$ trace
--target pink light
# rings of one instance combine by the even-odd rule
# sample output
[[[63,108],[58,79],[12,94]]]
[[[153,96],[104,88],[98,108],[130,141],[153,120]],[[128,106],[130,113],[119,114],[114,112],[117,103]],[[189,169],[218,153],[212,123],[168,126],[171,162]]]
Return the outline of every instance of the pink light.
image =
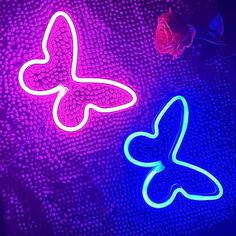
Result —
[[[42,44],[42,48],[45,58],[43,59],[34,59],[27,62],[22,66],[19,72],[19,84],[27,93],[38,96],[44,96],[51,95],[57,93],[57,96],[54,103],[53,108],[53,117],[54,121],[59,128],[65,131],[69,131],[70,132],[79,130],[86,125],[89,118],[89,111],[92,109],[98,112],[105,113],[109,113],[123,110],[133,106],[137,102],[137,97],[135,93],[132,89],[125,85],[118,82],[106,79],[96,78],[80,78],[76,76],[76,71],[78,56],[78,42],[75,27],[70,17],[66,13],[62,11],[57,11],[51,18],[47,26],[43,39]],[[27,68],[33,65],[40,64],[40,65],[48,63],[50,59],[50,57],[47,46],[48,39],[52,28],[56,20],[59,16],[64,17],[70,28],[72,35],[73,47],[73,51],[71,71],[71,76],[74,81],[80,83],[90,83],[111,85],[127,92],[131,95],[132,99],[130,102],[117,106],[107,108],[103,108],[98,106],[91,103],[87,104],[84,109],[84,115],[82,121],[78,125],[74,126],[67,126],[61,123],[58,116],[58,110],[60,103],[62,99],[69,90],[69,89],[61,84],[51,89],[46,90],[42,91],[34,90],[27,86],[24,80],[24,73]]]

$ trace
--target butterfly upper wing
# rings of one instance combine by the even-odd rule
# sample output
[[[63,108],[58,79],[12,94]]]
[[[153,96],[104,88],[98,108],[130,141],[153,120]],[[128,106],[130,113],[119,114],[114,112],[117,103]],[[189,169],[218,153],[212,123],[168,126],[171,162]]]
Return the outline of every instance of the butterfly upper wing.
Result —
[[[67,17],[69,16],[62,12],[58,12],[53,15],[48,24],[44,34],[41,46],[42,53],[36,53],[35,59],[29,61],[24,64],[21,68],[19,72],[19,82],[22,88],[27,92],[33,95],[48,95],[59,92],[64,85],[62,86],[68,79],[71,75],[72,60],[73,50],[73,40]]]
[[[178,100],[176,95],[175,99],[173,99],[166,104],[157,116],[154,122],[153,127],[153,133],[143,132],[136,132],[130,135],[126,140],[124,146],[124,150],[125,154],[129,161],[136,165],[143,167],[155,167],[161,160],[163,163],[168,161],[168,157],[171,156],[171,151],[173,148],[177,138],[179,138],[179,131],[181,127],[182,121],[181,113],[182,107],[177,104]],[[150,158],[144,157],[144,154]],[[140,155],[143,157],[140,160]]]

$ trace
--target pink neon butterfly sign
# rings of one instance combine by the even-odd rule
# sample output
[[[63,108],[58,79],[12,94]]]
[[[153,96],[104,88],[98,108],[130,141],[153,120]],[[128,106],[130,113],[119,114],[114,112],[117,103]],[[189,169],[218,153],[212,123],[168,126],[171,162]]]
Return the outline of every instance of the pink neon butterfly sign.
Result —
[[[69,131],[70,132],[79,130],[86,125],[89,119],[90,111],[93,110],[102,113],[109,113],[123,110],[133,106],[137,102],[137,97],[134,91],[129,87],[121,83],[112,80],[99,78],[81,78],[76,75],[77,66],[78,58],[78,42],[77,35],[74,24],[69,16],[65,12],[59,11],[54,14],[51,18],[48,24],[45,32],[43,37],[42,46],[42,50],[44,55],[44,59],[34,59],[27,62],[22,66],[19,72],[19,82],[21,87],[28,93],[37,96],[45,96],[55,94],[57,95],[53,105],[53,117],[54,121],[59,128],[65,131]],[[63,99],[68,92],[72,93],[74,91],[63,83],[60,84],[48,89],[42,90],[32,89],[31,86],[27,86],[27,83],[25,78],[26,70],[33,66],[38,65],[45,65],[50,63],[51,58],[50,53],[48,49],[48,40],[56,20],[60,17],[64,17],[63,18],[69,26],[72,37],[72,59],[70,71],[70,75],[73,81],[77,83],[82,86],[86,84],[90,85],[95,84],[98,86],[108,86],[113,89],[117,89],[122,92],[128,93],[131,99],[130,101],[112,105],[104,107],[101,105],[96,105],[93,103],[87,103],[84,108],[82,120],[78,124],[70,126],[65,124],[60,120],[59,109],[61,103]],[[50,74],[50,70],[46,75]]]

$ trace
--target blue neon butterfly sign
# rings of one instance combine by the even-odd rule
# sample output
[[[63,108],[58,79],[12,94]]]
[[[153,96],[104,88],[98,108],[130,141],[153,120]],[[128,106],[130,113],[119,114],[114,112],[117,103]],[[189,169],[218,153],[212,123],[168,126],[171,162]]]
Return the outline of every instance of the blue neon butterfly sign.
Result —
[[[187,102],[183,96],[175,96],[167,103],[158,115],[155,121],[154,126],[154,133],[140,132],[136,132],[131,134],[126,140],[124,146],[124,151],[125,155],[130,162],[137,166],[147,168],[151,168],[150,172],[147,175],[145,180],[143,184],[142,193],[144,199],[146,203],[150,206],[154,208],[163,208],[169,206],[175,199],[175,198],[179,192],[185,197],[191,200],[203,201],[212,200],[216,200],[220,198],[223,194],[223,189],[221,183],[211,174],[207,171],[199,167],[194,165],[177,159],[177,155],[180,147],[184,138],[188,126],[189,116],[189,111]],[[191,194],[186,191],[183,187],[178,187],[174,189],[174,186],[172,186],[174,190],[170,196],[166,201],[160,202],[154,202],[150,197],[148,193],[149,185],[155,176],[159,173],[165,170],[165,167],[161,161],[147,162],[140,161],[134,158],[130,153],[130,145],[135,138],[139,137],[143,137],[151,139],[156,139],[159,135],[159,124],[165,114],[173,104],[178,101],[181,102],[183,114],[182,116],[181,129],[176,139],[176,141],[170,153],[171,161],[177,165],[196,171],[204,175],[214,182],[217,188],[217,194],[213,195],[205,195]]]

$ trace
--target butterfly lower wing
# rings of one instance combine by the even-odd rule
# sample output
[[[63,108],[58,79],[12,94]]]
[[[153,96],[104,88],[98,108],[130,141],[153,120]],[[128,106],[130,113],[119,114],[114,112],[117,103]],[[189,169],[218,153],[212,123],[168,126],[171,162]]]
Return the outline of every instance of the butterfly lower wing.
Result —
[[[74,82],[73,86],[69,90],[65,88],[60,91],[55,101],[53,109],[53,114],[54,120],[58,127],[66,131],[76,131],[84,127],[89,120],[90,116],[94,116],[98,117],[100,113],[106,113],[118,111],[125,109],[131,106],[133,102],[132,96],[125,91],[115,86],[105,84],[85,83],[78,83]]]
[[[197,172],[203,176],[204,176],[210,180],[213,185],[214,183],[215,191],[210,194],[204,193],[206,194],[200,194],[194,193],[196,194],[190,193],[183,188],[182,187],[181,193],[187,198],[193,200],[203,201],[208,200],[216,200],[222,197],[223,193],[223,188],[221,184],[217,178],[215,177],[209,172],[204,169],[192,164],[177,160],[179,161],[175,161],[176,164],[183,167],[193,171],[196,172]]]
[[[212,200],[216,200],[220,198],[223,193],[223,189],[219,181],[211,174],[207,171],[201,168],[191,164],[184,162],[182,162],[177,165],[174,164],[170,167],[164,168],[160,165],[158,165],[152,169],[147,175],[144,181],[142,190],[142,194],[145,201],[148,205],[154,208],[163,208],[169,206],[175,199],[177,195],[181,195],[186,198],[192,200],[201,201]],[[213,191],[209,191],[208,189],[213,189]],[[162,191],[164,192],[164,197],[161,192]],[[158,188],[158,194],[157,191]]]

